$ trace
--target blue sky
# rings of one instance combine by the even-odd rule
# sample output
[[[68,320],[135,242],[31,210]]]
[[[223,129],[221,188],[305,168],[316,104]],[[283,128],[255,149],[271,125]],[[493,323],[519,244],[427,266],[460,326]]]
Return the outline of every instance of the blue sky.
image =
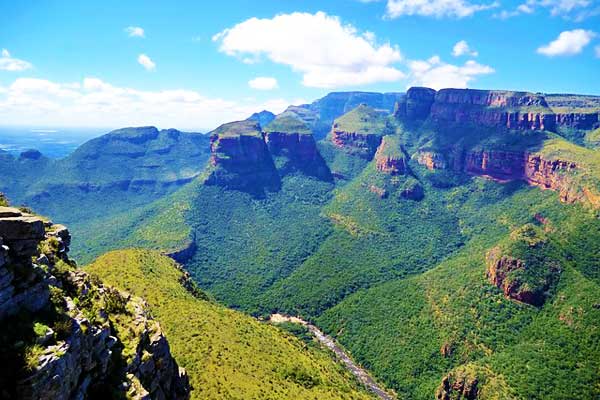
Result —
[[[0,117],[5,124],[47,126],[117,126],[151,124],[166,127],[206,130],[264,107],[280,112],[287,104],[309,101],[336,90],[403,91],[410,86],[461,87],[600,94],[600,2],[596,0],[424,0],[254,1],[228,0],[219,2],[197,1],[53,1],[1,2],[0,11]]]

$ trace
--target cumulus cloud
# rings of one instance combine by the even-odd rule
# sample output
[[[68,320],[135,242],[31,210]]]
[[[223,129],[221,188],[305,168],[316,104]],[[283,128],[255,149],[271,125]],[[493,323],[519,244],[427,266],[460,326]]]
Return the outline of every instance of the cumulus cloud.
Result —
[[[139,64],[143,66],[146,70],[151,71],[155,70],[156,68],[156,64],[152,61],[150,57],[144,54],[140,54],[137,60]]]
[[[461,40],[455,44],[453,48],[452,53],[453,56],[458,57],[465,55],[469,56],[476,57],[478,56],[478,52],[470,48],[468,44],[465,40]]]
[[[462,18],[470,16],[477,12],[494,8],[499,6],[498,2],[484,4],[476,3],[472,3],[467,0],[388,0],[386,15],[390,18],[395,18],[406,15],[410,16],[415,15],[440,18],[443,17],[449,17]]]
[[[409,61],[408,64],[410,71],[410,86],[424,86],[436,89],[447,88],[466,88],[477,76],[490,74],[495,72],[493,68],[489,66],[480,64],[473,60],[466,61],[462,66],[454,65],[443,62],[438,56],[434,56],[427,60],[417,60]]]
[[[278,88],[278,83],[276,79],[271,77],[256,77],[248,82],[249,87],[254,89],[261,90],[272,90]]]
[[[98,78],[88,77],[79,82],[59,83],[42,79],[20,78],[0,91],[0,119],[3,123],[19,125],[26,121],[29,125],[112,127],[150,125],[192,130],[208,131],[222,123],[246,118],[254,112],[265,109],[277,113],[282,112],[289,104],[294,104],[290,99],[276,98],[265,101],[246,99],[232,101],[219,98],[209,98],[195,91],[181,89],[156,91],[138,90],[133,88],[114,86]]]
[[[126,28],[125,29],[126,34],[127,33],[129,37],[134,37],[145,38],[145,32],[143,28],[134,26],[130,26]]]
[[[351,25],[344,25],[338,17],[328,15],[322,12],[314,14],[296,12],[291,14],[282,14],[270,19],[251,18],[213,36],[213,41],[219,43],[219,50],[227,55],[239,57],[244,63],[254,63],[260,61],[263,56],[275,63],[286,65],[303,75],[303,85],[311,87],[330,88],[396,81],[403,78],[404,74],[393,65],[402,59],[401,51],[387,43],[378,45],[372,32],[360,32]]]
[[[587,46],[596,35],[593,31],[580,29],[577,29],[569,31],[564,31],[559,34],[558,38],[546,45],[542,46],[537,49],[537,53],[551,57],[558,56],[572,56],[580,53],[586,45]]]
[[[12,57],[10,53],[7,49],[2,49],[0,59],[0,70],[10,71],[14,72],[26,70],[32,68],[32,64],[26,61],[15,58]]]

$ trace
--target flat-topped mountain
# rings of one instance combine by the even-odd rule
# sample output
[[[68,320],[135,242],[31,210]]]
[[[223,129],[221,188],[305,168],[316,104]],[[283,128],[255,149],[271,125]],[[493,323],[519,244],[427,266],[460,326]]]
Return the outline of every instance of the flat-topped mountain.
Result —
[[[105,207],[92,189],[72,197],[68,190],[61,197],[72,210],[80,203],[91,210],[70,212],[79,222],[84,244],[71,244],[88,261],[108,250],[134,247],[140,250],[110,252],[92,267],[120,285],[132,285],[145,294],[169,337],[174,337],[173,354],[191,375],[189,360],[210,359],[214,368],[204,368],[195,382],[207,382],[207,397],[230,387],[234,397],[246,390],[260,398],[262,385],[286,387],[280,393],[322,397],[324,392],[354,399],[354,392],[329,384],[331,374],[312,374],[319,364],[308,360],[295,370],[263,349],[267,342],[282,344],[263,328],[238,331],[233,321],[210,325],[210,339],[187,334],[187,328],[223,312],[172,288],[166,253],[181,262],[192,279],[215,300],[261,319],[274,312],[304,318],[340,342],[361,365],[404,399],[467,398],[483,400],[498,398],[588,399],[597,397],[600,353],[600,266],[596,255],[600,252],[600,177],[598,97],[546,94],[523,91],[412,88],[404,95],[334,93],[310,105],[292,106],[274,118],[265,112],[248,120],[224,124],[206,136],[203,156],[171,161],[172,154],[152,151],[167,139],[193,147],[188,136],[175,137],[149,128],[119,133],[106,145],[109,156],[131,161],[132,170],[124,166],[125,173],[160,177],[172,167],[174,176],[193,165],[199,175],[171,191],[166,190],[137,204],[129,202],[121,213]],[[32,151],[16,159],[0,153],[0,160],[20,167],[20,177],[35,176],[35,168],[50,162]],[[237,379],[254,365],[259,378],[246,386]],[[80,153],[81,170],[103,147]],[[144,168],[146,158],[169,164],[152,169]],[[236,375],[235,382],[216,379],[217,374]],[[105,215],[86,221],[82,216],[100,211]],[[245,355],[229,363],[234,350]],[[108,168],[102,180],[119,173]],[[289,330],[305,340],[300,327]],[[152,282],[159,275],[164,287]],[[84,178],[93,180],[92,168]],[[67,171],[65,177],[81,175]]]

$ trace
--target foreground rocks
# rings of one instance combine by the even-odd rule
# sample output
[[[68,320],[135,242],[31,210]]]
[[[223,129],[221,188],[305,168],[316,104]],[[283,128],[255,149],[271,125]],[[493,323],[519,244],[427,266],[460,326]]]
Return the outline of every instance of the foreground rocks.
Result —
[[[146,304],[140,299],[106,286],[75,267],[67,255],[71,239],[67,229],[15,208],[0,207],[0,324],[11,327],[11,331],[2,334],[1,359],[5,371],[0,378],[0,398],[39,399],[82,399],[90,397],[102,398],[120,396],[137,399],[187,399],[191,390],[185,371],[180,369],[170,353],[169,345],[159,325],[148,313]]]

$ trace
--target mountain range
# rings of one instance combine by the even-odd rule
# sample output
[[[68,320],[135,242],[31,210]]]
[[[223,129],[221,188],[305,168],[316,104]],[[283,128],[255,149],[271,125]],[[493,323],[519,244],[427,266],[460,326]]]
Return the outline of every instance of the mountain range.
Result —
[[[290,324],[277,328],[260,321],[275,313],[300,317],[319,327],[399,399],[591,399],[600,394],[600,96],[485,90],[411,88],[405,93],[340,92],[330,94],[310,104],[290,107],[278,116],[264,110],[243,121],[227,122],[207,134],[144,127],[119,129],[87,142],[63,160],[50,160],[34,149],[17,156],[0,152],[1,189],[14,204],[22,204],[71,228],[70,257],[47,254],[72,266],[71,258],[88,265],[83,270],[112,287],[144,299],[172,345],[173,362],[184,367],[194,390],[180,390],[197,398],[367,398],[371,396],[300,327]],[[77,269],[61,271],[64,282],[73,282]],[[35,240],[50,240],[51,224]],[[146,390],[153,393],[143,376],[134,374]],[[57,278],[52,266],[44,279]],[[160,387],[164,393],[180,383]],[[118,331],[110,334],[126,344]]]

